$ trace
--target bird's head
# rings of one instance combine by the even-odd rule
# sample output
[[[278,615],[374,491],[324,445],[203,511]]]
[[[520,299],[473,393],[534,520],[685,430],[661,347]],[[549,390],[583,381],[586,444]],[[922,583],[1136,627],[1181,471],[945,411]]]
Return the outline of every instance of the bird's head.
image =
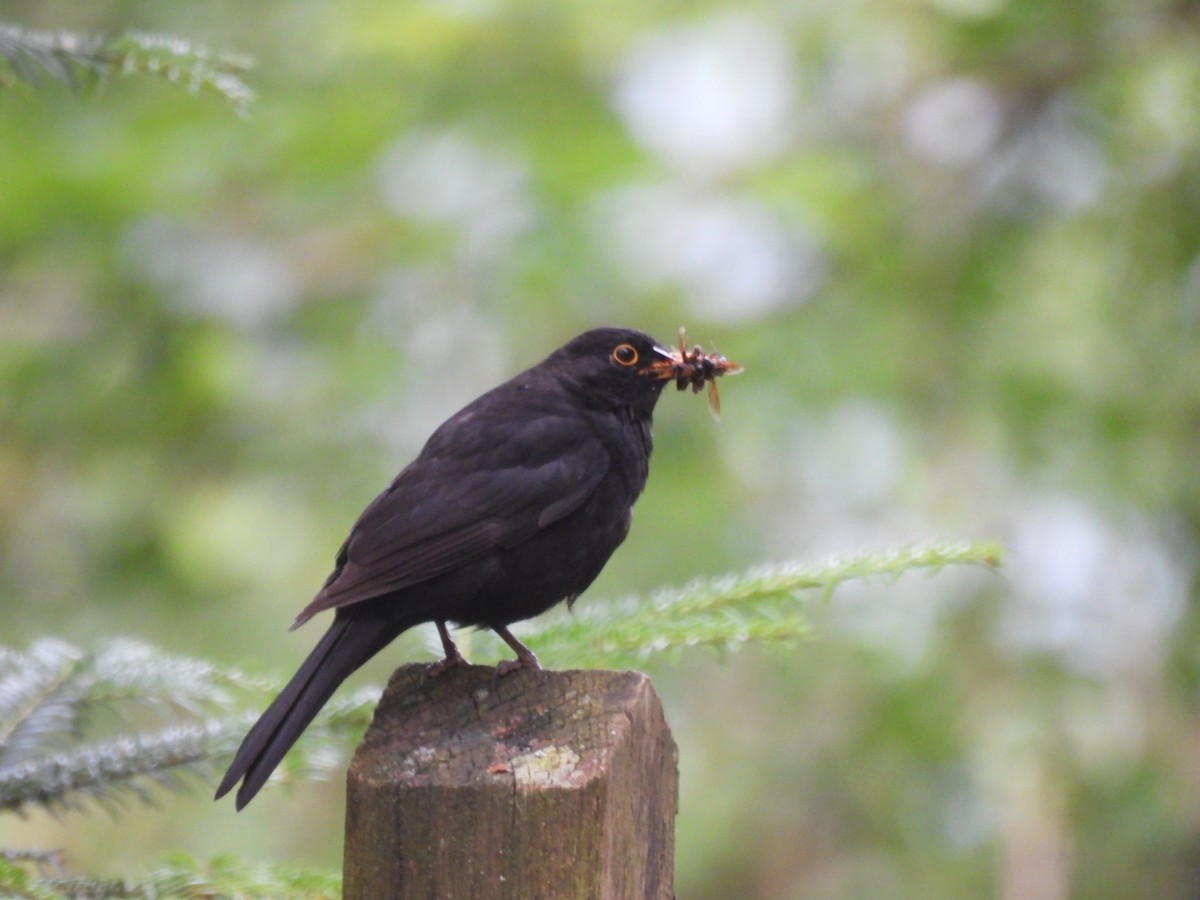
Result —
[[[706,353],[698,346],[688,350],[682,327],[679,348],[667,348],[645,333],[633,329],[599,328],[580,335],[551,355],[545,362],[595,404],[610,407],[627,407],[648,418],[664,386],[673,381],[681,391],[690,385],[695,392],[707,383],[713,414],[719,414],[719,401],[714,380],[721,375],[739,373],[742,367],[720,355]]]
[[[648,417],[667,382],[657,375],[654,364],[670,356],[671,352],[645,333],[633,329],[599,328],[581,334],[553,353],[542,365],[551,369],[569,388],[573,388],[592,405],[607,407],[625,407]]]

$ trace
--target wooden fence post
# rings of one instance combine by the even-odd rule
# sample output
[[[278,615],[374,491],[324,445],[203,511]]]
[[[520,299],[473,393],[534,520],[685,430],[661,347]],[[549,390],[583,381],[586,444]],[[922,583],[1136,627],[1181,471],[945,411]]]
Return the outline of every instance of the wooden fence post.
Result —
[[[547,900],[557,898],[666,900],[673,897],[674,821],[677,808],[677,751],[649,678],[637,672],[522,670],[496,679],[491,667],[459,666],[431,679],[425,666],[409,665],[394,672],[367,734],[349,767],[344,866],[344,900],[380,900],[390,898]]]

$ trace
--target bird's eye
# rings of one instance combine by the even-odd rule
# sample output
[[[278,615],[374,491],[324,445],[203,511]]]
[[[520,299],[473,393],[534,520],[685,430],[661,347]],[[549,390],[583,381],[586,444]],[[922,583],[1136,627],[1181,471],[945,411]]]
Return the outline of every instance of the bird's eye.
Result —
[[[626,367],[634,365],[638,360],[638,352],[631,344],[623,343],[614,348],[611,355],[612,359],[619,364]]]

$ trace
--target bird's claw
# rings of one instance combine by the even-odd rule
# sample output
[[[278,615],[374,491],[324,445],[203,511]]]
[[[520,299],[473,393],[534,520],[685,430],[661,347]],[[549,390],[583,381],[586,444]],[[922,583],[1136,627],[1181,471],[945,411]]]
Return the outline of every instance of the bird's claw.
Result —
[[[491,624],[492,629],[516,652],[516,659],[502,661],[497,664],[494,677],[495,679],[522,668],[537,670],[542,669],[535,654],[521,642],[503,625]]]
[[[524,654],[519,654],[516,659],[503,660],[498,663],[496,667],[495,676],[498,678],[518,670],[527,668],[534,670],[540,670],[541,666],[536,656],[530,651],[526,650]]]
[[[435,677],[452,668],[459,666],[464,666],[468,664],[451,638],[445,622],[440,620],[435,622],[443,648],[444,658],[440,661],[431,665],[429,671],[429,677]]]
[[[459,653],[456,651],[452,655],[448,655],[443,659],[430,665],[427,671],[429,677],[437,677],[450,669],[460,666],[464,666],[468,665],[467,660]]]

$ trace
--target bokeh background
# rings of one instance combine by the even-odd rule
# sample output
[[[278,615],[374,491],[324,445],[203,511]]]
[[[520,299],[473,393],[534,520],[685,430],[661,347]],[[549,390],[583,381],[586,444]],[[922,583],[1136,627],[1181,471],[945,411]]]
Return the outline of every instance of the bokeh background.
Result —
[[[1010,550],[1001,573],[950,570],[808,599],[813,638],[790,650],[650,661],[682,754],[677,886],[680,898],[1191,897],[1200,892],[1200,742],[1195,555],[1200,524],[1200,9],[1191,2],[1037,0],[673,3],[498,0],[80,3],[0,2],[0,22],[110,34],[142,28],[253,56],[256,99],[243,119],[222,99],[146,79],[116,80],[82,97],[52,82],[0,90],[0,641],[19,646],[49,634],[83,645],[116,635],[255,671],[288,674],[318,635],[284,629],[319,584],[356,513],[456,407],[593,324],[635,325],[670,340],[678,327],[748,367],[726,384],[720,425],[689,395],[667,395],[659,408],[654,469],[631,535],[589,596],[618,596],[763,563],[945,539],[999,538]],[[339,866],[341,790],[338,780],[267,792],[240,816],[199,790],[120,817],[72,814],[0,823],[0,845],[63,847],[79,869],[129,875],[168,849]],[[425,639],[414,635],[385,652],[358,682],[382,681],[396,663],[429,657]]]

